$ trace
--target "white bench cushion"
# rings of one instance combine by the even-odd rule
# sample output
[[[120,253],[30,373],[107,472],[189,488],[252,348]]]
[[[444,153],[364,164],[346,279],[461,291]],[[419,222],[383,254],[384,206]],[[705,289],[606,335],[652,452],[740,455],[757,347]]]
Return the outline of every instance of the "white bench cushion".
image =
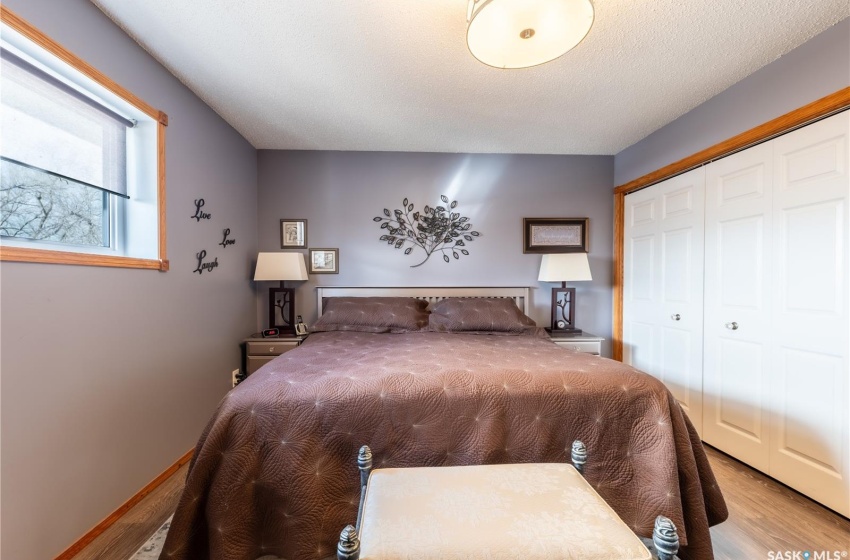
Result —
[[[378,469],[372,472],[368,483],[361,526],[361,560],[559,560],[649,560],[650,553],[640,540],[572,466],[567,464],[515,464],[453,467]]]

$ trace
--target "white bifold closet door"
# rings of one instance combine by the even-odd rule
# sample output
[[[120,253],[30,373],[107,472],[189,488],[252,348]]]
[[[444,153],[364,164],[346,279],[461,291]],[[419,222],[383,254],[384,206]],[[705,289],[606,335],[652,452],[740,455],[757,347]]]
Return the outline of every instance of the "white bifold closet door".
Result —
[[[706,166],[705,241],[705,271],[704,408],[703,440],[764,472],[768,471],[770,419],[769,387],[772,364],[771,329],[773,279],[772,274],[772,208],[773,176],[772,143],[767,142],[725,158]]]
[[[704,418],[702,439],[845,515],[850,515],[850,367],[847,360],[850,343],[850,313],[848,287],[848,265],[850,185],[850,118],[846,111],[708,165],[706,175]]]
[[[625,277],[623,329],[624,362],[650,374],[664,382],[700,433],[702,429],[703,264],[704,198],[704,169],[700,168],[625,196],[625,246],[624,257]]]
[[[847,349],[850,344],[850,305],[848,301],[848,247],[850,240],[848,209],[850,202],[850,142],[850,114],[844,112],[773,140],[774,170],[773,213],[774,217],[772,293],[772,313],[770,401],[772,412],[769,474],[845,515],[850,515],[850,374]]]
[[[850,517],[850,112],[845,111],[625,197],[623,334],[624,361],[663,380],[694,422],[704,441],[770,475],[844,515]]]

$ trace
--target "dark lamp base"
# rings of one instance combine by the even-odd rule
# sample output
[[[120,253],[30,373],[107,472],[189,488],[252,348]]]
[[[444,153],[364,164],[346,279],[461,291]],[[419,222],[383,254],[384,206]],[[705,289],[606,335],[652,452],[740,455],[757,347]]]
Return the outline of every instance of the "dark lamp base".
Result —
[[[564,282],[561,287],[552,288],[551,327],[552,334],[565,334],[574,335],[581,334],[581,330],[574,327],[575,323],[575,312],[576,292],[575,288],[567,288]]]
[[[269,328],[279,328],[282,335],[295,334],[295,304],[294,289],[290,288],[285,288],[282,281],[280,287],[274,287],[269,289]]]

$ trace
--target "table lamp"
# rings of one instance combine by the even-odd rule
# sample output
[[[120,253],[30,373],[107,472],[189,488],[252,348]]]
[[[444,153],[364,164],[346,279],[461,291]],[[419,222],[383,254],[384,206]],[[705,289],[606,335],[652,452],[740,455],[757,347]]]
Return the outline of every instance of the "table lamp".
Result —
[[[561,282],[561,287],[552,288],[552,306],[551,311],[552,323],[551,327],[552,332],[566,334],[581,334],[582,330],[575,328],[575,316],[576,294],[575,288],[566,288],[566,281],[588,281],[592,280],[587,253],[564,253],[562,254],[544,254],[542,260],[538,280],[542,282]]]
[[[307,280],[308,276],[304,258],[301,253],[291,252],[260,252],[258,256],[254,277],[254,281],[280,281],[280,286],[269,288],[269,328],[280,328],[282,332],[295,334],[295,298],[294,289],[285,287],[285,280]],[[282,325],[277,323],[278,308],[280,317]]]

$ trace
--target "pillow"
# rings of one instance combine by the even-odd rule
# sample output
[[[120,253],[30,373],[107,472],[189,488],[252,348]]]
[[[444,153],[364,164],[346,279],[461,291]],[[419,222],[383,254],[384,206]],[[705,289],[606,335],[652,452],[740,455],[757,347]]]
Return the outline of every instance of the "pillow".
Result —
[[[537,330],[536,323],[522,312],[511,298],[448,298],[437,303],[432,310],[429,320],[429,330],[439,332],[469,332],[525,334]]]
[[[351,331],[377,333],[401,333],[423,330],[428,324],[427,301],[411,298],[379,297],[340,297],[338,298],[328,298],[323,310],[323,314],[311,328],[313,332],[326,331]]]

